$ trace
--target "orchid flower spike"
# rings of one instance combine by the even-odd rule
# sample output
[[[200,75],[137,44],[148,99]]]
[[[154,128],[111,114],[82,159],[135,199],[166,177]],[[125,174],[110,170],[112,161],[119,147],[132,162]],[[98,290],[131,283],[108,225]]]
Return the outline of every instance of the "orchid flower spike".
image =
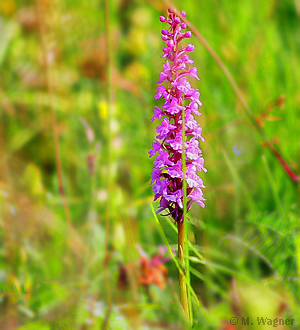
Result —
[[[157,93],[155,99],[164,98],[164,104],[160,107],[155,107],[152,121],[163,119],[156,129],[158,134],[152,148],[149,152],[150,157],[156,156],[152,173],[153,190],[155,195],[154,200],[160,199],[160,206],[157,213],[168,210],[167,215],[171,215],[176,222],[181,222],[183,218],[183,181],[182,158],[183,141],[185,148],[186,168],[185,177],[187,185],[187,210],[188,212],[193,202],[197,202],[200,206],[205,207],[202,188],[206,188],[198,174],[199,170],[205,172],[203,153],[199,147],[199,138],[203,143],[202,128],[195,119],[193,115],[201,115],[199,108],[202,104],[199,98],[200,92],[192,87],[187,77],[199,79],[196,67],[189,67],[193,63],[188,54],[194,50],[194,45],[190,44],[185,46],[180,45],[184,39],[192,37],[190,31],[183,32],[187,27],[175,13],[169,9],[167,18],[161,16],[159,21],[169,24],[169,29],[162,29],[162,38],[166,43],[162,57],[166,59],[159,77]],[[182,116],[185,112],[185,142],[182,138]],[[185,16],[184,11],[180,15]]]

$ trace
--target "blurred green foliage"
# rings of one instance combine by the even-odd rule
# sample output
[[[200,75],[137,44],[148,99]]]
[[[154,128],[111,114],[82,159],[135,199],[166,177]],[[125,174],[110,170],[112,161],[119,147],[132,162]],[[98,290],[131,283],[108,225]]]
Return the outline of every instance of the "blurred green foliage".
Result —
[[[40,1],[0,0],[0,223],[1,227],[0,260],[0,329],[104,329],[107,320],[107,329],[187,329],[178,297],[177,270],[171,260],[167,262],[168,280],[164,290],[152,284],[147,295],[133,282],[128,290],[121,290],[117,284],[121,265],[137,262],[130,237],[150,255],[157,253],[159,245],[164,243],[151,212],[152,192],[150,181],[152,162],[147,155],[155,136],[155,126],[150,120],[154,106],[161,104],[154,100],[157,80],[163,64],[159,16],[166,13],[166,6],[160,1],[124,0],[110,1],[112,107],[107,106],[107,40],[105,1]],[[299,240],[294,226],[288,234],[269,224],[275,232],[264,240],[264,254],[259,254],[254,241],[247,245],[247,235],[261,236],[259,217],[252,216],[252,222],[259,224],[255,228],[244,223],[253,207],[262,214],[285,213],[281,227],[291,218],[299,220],[299,188],[287,175],[278,161],[262,144],[263,140],[247,117],[229,82],[215,61],[194,35],[191,40],[195,45],[193,56],[201,81],[193,84],[201,91],[202,115],[199,119],[206,142],[201,146],[209,173],[204,175],[206,206],[204,210],[194,204],[190,216],[189,240],[205,259],[205,266],[194,252],[191,257],[192,286],[208,312],[212,324],[207,326],[195,302],[195,329],[246,329],[228,324],[231,317],[296,317],[300,314],[296,295],[281,280],[273,266],[268,261],[267,250],[273,248],[278,235],[286,235],[284,253],[293,253],[293,281],[299,281]],[[188,19],[206,39],[231,72],[255,116],[259,116],[281,95],[285,95],[284,104],[270,113],[281,120],[264,120],[264,129],[270,140],[274,139],[294,173],[299,169],[300,85],[300,0],[204,1],[174,2],[178,9],[186,11]],[[74,229],[68,228],[56,167],[51,103],[56,115],[56,129],[58,133],[64,190]],[[165,218],[159,218],[171,247],[176,247],[176,234]],[[105,251],[107,213],[110,219],[108,257]],[[266,157],[273,182],[266,173],[262,155]],[[108,303],[108,285],[112,302],[111,310]],[[107,284],[105,273],[105,263],[109,274]],[[108,172],[112,183],[108,191]],[[250,325],[246,328],[259,329]]]

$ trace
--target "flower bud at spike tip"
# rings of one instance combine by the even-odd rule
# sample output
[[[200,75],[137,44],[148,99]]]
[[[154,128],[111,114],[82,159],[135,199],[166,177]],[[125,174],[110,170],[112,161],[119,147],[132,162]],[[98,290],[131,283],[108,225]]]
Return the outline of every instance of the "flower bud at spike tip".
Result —
[[[203,143],[202,128],[195,119],[193,115],[201,115],[198,109],[202,104],[199,98],[200,94],[198,90],[193,88],[188,80],[187,76],[198,79],[196,67],[188,67],[193,62],[185,52],[190,52],[194,51],[194,45],[188,44],[185,48],[179,47],[178,43],[192,35],[190,30],[181,35],[180,30],[186,27],[185,23],[180,23],[180,18],[169,9],[169,19],[159,18],[163,22],[167,22],[170,26],[170,30],[162,29],[162,38],[166,43],[162,57],[166,58],[163,69],[159,77],[157,93],[155,99],[164,98],[164,103],[161,108],[156,106],[154,110],[154,116],[151,120],[162,120],[156,129],[157,135],[153,147],[149,152],[150,157],[156,156],[152,173],[152,180],[154,195],[154,200],[160,200],[160,205],[157,213],[167,210],[167,215],[171,215],[176,222],[181,222],[183,218],[183,180],[185,172],[187,205],[188,212],[193,202],[197,202],[201,207],[205,207],[202,189],[205,188],[202,180],[198,175],[198,170],[205,173],[204,160],[199,144],[199,138]],[[185,171],[183,171],[182,166],[183,142],[185,149]],[[182,127],[183,121],[183,111],[185,115],[185,127]],[[185,12],[181,12],[181,16],[185,17]],[[185,141],[182,140],[185,135]]]

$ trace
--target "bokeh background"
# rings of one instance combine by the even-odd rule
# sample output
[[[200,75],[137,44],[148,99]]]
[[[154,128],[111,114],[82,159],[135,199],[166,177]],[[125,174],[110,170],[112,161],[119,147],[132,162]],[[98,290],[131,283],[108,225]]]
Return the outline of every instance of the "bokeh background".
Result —
[[[176,232],[167,217],[158,216],[159,224],[152,213],[151,202],[156,210],[150,183],[152,161],[147,155],[155,136],[155,123],[151,123],[154,105],[161,105],[154,97],[163,62],[160,30],[166,27],[159,20],[159,15],[165,15],[167,7],[163,1],[109,0],[109,25],[107,31],[105,2],[100,0],[81,1],[59,0],[0,0],[0,219],[1,223],[0,262],[0,329],[189,329],[179,303],[176,265],[170,259],[166,246],[176,251]],[[192,55],[201,81],[194,81],[193,86],[201,91],[202,115],[199,119],[206,141],[201,146],[208,171],[204,176],[206,207],[193,206],[190,217],[189,240],[197,252],[191,252],[191,283],[209,318],[205,320],[204,313],[194,300],[194,329],[272,329],[273,325],[257,325],[256,317],[294,319],[294,326],[280,325],[278,329],[298,328],[298,229],[300,201],[297,181],[299,172],[300,52],[300,0],[219,0],[203,1],[187,0],[172,2],[180,11],[184,9],[187,18],[212,47],[229,70],[252,113],[250,118],[226,76],[204,45],[193,35],[191,41],[196,47]],[[263,130],[274,148],[280,153],[275,157],[259,129]],[[242,317],[250,317],[254,324],[241,324]],[[230,317],[238,317],[238,325],[229,324]],[[280,155],[285,161],[284,167],[279,161]],[[288,175],[285,167],[296,174]],[[107,61],[108,49],[110,56],[109,66]]]

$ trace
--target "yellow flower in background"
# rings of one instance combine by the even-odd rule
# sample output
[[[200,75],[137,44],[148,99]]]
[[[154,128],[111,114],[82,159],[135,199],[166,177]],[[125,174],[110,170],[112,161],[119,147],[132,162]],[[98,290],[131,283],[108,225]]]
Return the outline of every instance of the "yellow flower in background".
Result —
[[[98,104],[98,113],[100,118],[104,119],[108,117],[108,104],[106,100],[101,100]]]
[[[42,196],[44,192],[44,189],[42,181],[42,177],[40,169],[34,164],[33,163],[29,163],[26,167],[22,177],[22,182],[23,184],[33,196],[37,197],[38,196]]]
[[[10,16],[14,13],[16,9],[16,5],[14,1],[12,0],[7,0],[2,2],[0,2],[0,13],[4,15],[5,16]]]

